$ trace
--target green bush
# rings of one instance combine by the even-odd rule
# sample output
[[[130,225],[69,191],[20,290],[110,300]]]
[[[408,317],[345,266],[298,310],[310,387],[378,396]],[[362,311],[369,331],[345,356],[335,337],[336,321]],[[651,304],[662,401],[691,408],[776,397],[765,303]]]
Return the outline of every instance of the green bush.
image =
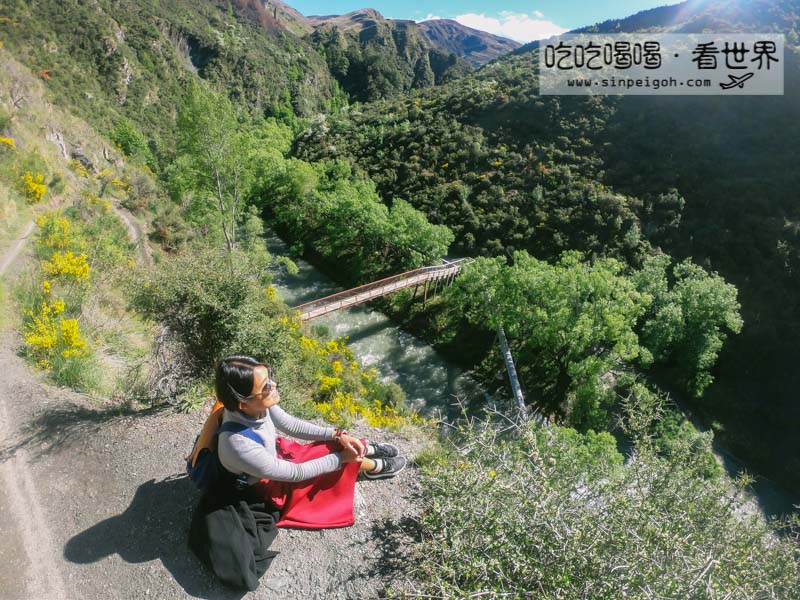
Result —
[[[121,119],[112,133],[112,138],[114,142],[123,151],[125,155],[147,165],[152,171],[158,171],[158,164],[153,154],[145,137],[129,119]]]
[[[153,270],[142,267],[132,273],[127,285],[131,305],[143,314],[166,325],[174,332],[185,347],[192,362],[192,368],[197,375],[207,376],[218,359],[227,354],[242,353],[253,355],[276,366],[283,362],[283,348],[292,347],[289,329],[275,318],[285,313],[285,307],[278,301],[272,301],[263,286],[262,276],[253,269],[249,257],[240,251],[218,251],[198,246],[192,246],[182,253],[163,259]]]
[[[426,597],[509,597],[618,599],[623,598],[792,598],[800,585],[800,549],[796,537],[779,538],[761,516],[742,516],[731,488],[720,478],[708,480],[697,476],[699,451],[691,444],[675,445],[672,452],[661,456],[645,438],[638,437],[639,425],[652,429],[655,404],[631,411],[627,427],[636,444],[625,466],[609,433],[583,435],[557,426],[543,429],[531,424],[460,423],[450,460],[433,460],[422,470],[427,491],[417,552],[420,562],[407,586]]]

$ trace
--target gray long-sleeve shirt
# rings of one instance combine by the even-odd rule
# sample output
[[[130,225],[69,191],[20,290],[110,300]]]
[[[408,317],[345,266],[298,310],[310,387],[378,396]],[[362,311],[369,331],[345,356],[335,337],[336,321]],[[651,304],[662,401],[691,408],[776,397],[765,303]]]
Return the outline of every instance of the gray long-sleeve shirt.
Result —
[[[249,475],[248,483],[253,484],[264,478],[272,480],[297,482],[313,478],[321,474],[335,471],[342,467],[341,453],[337,452],[302,463],[294,463],[277,458],[276,449],[277,430],[303,440],[332,440],[336,430],[330,427],[322,427],[289,415],[275,404],[267,410],[264,418],[254,419],[238,412],[224,411],[223,422],[232,421],[251,427],[265,442],[264,446],[245,436],[228,432],[220,433],[218,443],[218,453],[220,461],[225,468],[233,473],[245,473]]]

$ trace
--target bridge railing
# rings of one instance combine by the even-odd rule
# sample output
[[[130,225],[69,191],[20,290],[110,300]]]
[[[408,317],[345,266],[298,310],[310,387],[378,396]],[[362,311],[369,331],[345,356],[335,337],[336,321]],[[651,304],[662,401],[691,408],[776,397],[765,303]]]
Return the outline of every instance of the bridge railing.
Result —
[[[397,283],[418,278],[420,283],[428,280],[439,279],[435,276],[439,274],[442,278],[458,272],[462,265],[472,260],[468,258],[464,258],[453,261],[445,261],[445,264],[427,266],[402,273],[346,290],[293,307],[302,313],[308,313],[319,307],[367,293]]]

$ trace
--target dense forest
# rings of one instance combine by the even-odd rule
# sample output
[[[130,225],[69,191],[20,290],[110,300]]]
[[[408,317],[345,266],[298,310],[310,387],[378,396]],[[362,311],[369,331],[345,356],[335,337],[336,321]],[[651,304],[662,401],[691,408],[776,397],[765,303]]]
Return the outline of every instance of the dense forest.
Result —
[[[796,44],[799,2],[688,2],[593,26],[593,30],[770,30],[787,34],[784,97],[556,97],[537,94],[538,45],[526,46],[477,68],[454,51],[436,47],[411,23],[386,20],[372,11],[309,20],[282,3],[97,0],[93,2],[10,2],[0,15],[1,46],[29,68],[54,102],[83,117],[124,154],[126,169],[119,177],[89,160],[77,142],[64,154],[82,191],[66,188],[54,166],[15,141],[30,84],[10,73],[0,112],[0,179],[12,189],[7,202],[32,204],[61,191],[72,208],[42,217],[39,276],[57,274],[28,291],[24,327],[29,358],[63,384],[90,391],[82,370],[92,359],[91,343],[76,334],[59,358],[34,330],[45,317],[79,322],[82,304],[57,304],[71,277],[89,279],[85,247],[111,248],[108,261],[91,262],[91,274],[127,264],[117,283],[132,313],[170,328],[180,351],[185,406],[217,358],[245,347],[277,368],[293,409],[343,426],[360,419],[376,427],[431,427],[406,407],[402,392],[360,365],[344,342],[302,324],[271,287],[271,267],[297,272],[291,257],[273,257],[263,240],[265,222],[288,242],[294,257],[305,256],[344,285],[366,282],[456,256],[473,257],[453,284],[423,305],[406,289],[379,303],[388,314],[468,368],[496,397],[508,396],[494,331],[505,328],[528,401],[545,422],[516,421],[503,407],[465,406],[463,418],[449,423],[449,441],[419,456],[427,507],[415,533],[419,552],[437,556],[414,571],[421,590],[448,598],[474,593],[567,595],[705,597],[788,593],[798,582],[797,522],[739,518],[734,497],[750,480],[726,478],[710,449],[715,436],[766,475],[800,490],[800,410],[794,396],[800,327],[800,213],[796,204],[800,61]],[[147,224],[156,260],[135,265],[132,247],[113,248],[121,229],[109,213],[113,200]],[[701,433],[686,419],[678,404],[699,412],[714,432]],[[486,547],[494,549],[490,570],[483,558]],[[612,569],[625,570],[616,581],[607,578]]]

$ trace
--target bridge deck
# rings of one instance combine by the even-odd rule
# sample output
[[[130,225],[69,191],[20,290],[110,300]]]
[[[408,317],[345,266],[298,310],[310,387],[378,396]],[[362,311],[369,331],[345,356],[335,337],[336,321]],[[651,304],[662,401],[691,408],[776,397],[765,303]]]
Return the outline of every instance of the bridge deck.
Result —
[[[447,262],[443,265],[429,266],[393,276],[341,292],[294,307],[300,311],[301,320],[310,320],[338,310],[360,304],[402,289],[428,282],[434,282],[455,277],[466,259],[462,259],[452,262]]]

